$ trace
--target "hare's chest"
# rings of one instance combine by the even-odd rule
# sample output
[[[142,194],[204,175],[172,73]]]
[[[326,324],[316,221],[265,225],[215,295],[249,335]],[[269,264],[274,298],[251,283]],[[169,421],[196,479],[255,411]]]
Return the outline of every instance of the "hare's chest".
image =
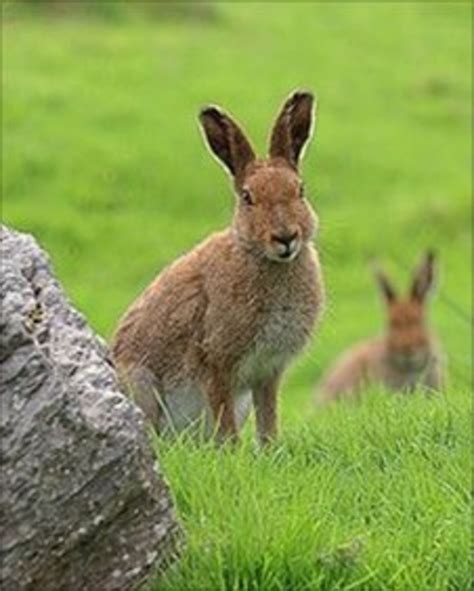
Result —
[[[286,303],[278,305],[274,303],[271,307],[267,307],[260,316],[260,321],[256,323],[253,338],[241,360],[238,373],[240,383],[250,386],[264,378],[277,372],[285,367],[291,358],[301,350],[309,339],[314,323],[314,315],[308,309],[303,313]]]
[[[272,349],[291,354],[298,352],[305,344],[312,333],[321,304],[321,296],[318,289],[318,282],[311,272],[281,285],[276,282],[272,296],[262,307],[261,322],[258,330],[257,339]]]
[[[296,306],[291,303],[285,302],[275,302],[272,306],[268,306],[262,315],[262,320],[258,327],[255,337],[255,341],[259,346],[272,351],[289,354],[296,353],[305,343],[311,331],[313,324],[312,314],[310,309],[305,310],[300,306]]]

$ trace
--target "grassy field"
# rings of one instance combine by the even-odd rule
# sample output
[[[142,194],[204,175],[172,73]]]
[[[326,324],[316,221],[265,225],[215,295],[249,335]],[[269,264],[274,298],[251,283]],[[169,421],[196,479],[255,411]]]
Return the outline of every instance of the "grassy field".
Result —
[[[468,555],[470,540],[469,512],[470,420],[466,405],[461,399],[428,401],[420,396],[409,399],[383,397],[375,390],[359,408],[341,404],[306,422],[287,430],[283,442],[269,453],[257,453],[249,438],[238,451],[217,452],[210,446],[202,450],[184,441],[177,445],[157,445],[188,534],[188,549],[183,560],[162,584],[151,588],[168,591],[181,589],[297,591],[358,589],[368,591],[469,590],[470,576]]]
[[[207,102],[221,103],[238,118],[263,153],[270,125],[283,99],[294,87],[309,87],[319,96],[318,126],[303,168],[309,197],[321,219],[320,249],[329,295],[325,319],[309,350],[294,364],[282,388],[282,442],[268,454],[257,453],[251,441],[252,424],[246,429],[243,446],[234,452],[186,444],[157,443],[189,540],[183,559],[158,587],[167,591],[184,590],[467,590],[469,586],[471,439],[471,164],[471,5],[467,3],[337,3],[226,3],[176,10],[121,11],[104,2],[102,11],[84,8],[79,15],[34,15],[9,2],[3,4],[3,219],[19,229],[34,233],[50,253],[58,273],[71,297],[101,335],[109,337],[122,311],[162,267],[229,220],[233,202],[228,180],[204,148],[195,115]],[[430,315],[450,359],[450,386],[437,400],[394,398],[373,390],[360,406],[342,405],[316,413],[310,393],[322,371],[343,347],[382,328],[383,312],[366,261],[376,254],[402,287],[423,248],[434,246],[440,254],[439,288]]]

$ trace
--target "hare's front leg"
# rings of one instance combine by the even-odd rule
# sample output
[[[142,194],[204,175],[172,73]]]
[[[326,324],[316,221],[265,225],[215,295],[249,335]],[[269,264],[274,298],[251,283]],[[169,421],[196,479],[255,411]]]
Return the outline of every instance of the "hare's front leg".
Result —
[[[434,391],[441,391],[443,388],[445,380],[445,377],[443,369],[439,362],[430,367],[423,381],[425,386],[429,388]]]
[[[204,388],[216,427],[217,436],[220,443],[229,440],[235,442],[238,440],[238,436],[234,410],[234,403],[232,395],[231,385],[228,379],[224,376],[224,372],[220,373],[211,376],[206,382]]]
[[[257,431],[261,445],[266,445],[276,438],[277,434],[277,398],[280,375],[275,375],[255,387],[252,391],[254,407],[255,407]]]

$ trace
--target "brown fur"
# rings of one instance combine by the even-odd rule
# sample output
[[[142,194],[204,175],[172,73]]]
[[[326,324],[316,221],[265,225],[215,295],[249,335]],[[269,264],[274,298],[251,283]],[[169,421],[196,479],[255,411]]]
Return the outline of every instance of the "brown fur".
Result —
[[[313,99],[309,93],[294,93],[285,104],[273,130],[269,158],[257,160],[250,144],[238,126],[226,114],[214,107],[202,110],[200,118],[210,148],[233,176],[237,199],[233,222],[229,228],[212,236],[163,271],[132,305],[120,323],[113,341],[113,355],[122,377],[136,396],[136,400],[156,428],[184,429],[202,413],[207,414],[207,428],[217,429],[218,437],[235,439],[248,411],[248,402],[253,400],[260,439],[264,443],[275,437],[277,429],[277,390],[282,373],[290,360],[308,342],[323,304],[323,287],[318,257],[312,245],[317,220],[308,202],[304,199],[297,167],[302,148],[310,133]]]
[[[384,336],[357,344],[342,355],[324,377],[318,389],[318,402],[328,402],[336,399],[357,395],[363,387],[370,383],[380,383],[392,390],[412,391],[418,384],[423,385],[432,390],[439,390],[443,383],[443,372],[440,348],[426,326],[425,299],[433,281],[433,270],[434,258],[432,253],[428,253],[415,273],[409,296],[400,299],[385,274],[379,270],[375,275],[388,306],[388,328]]]

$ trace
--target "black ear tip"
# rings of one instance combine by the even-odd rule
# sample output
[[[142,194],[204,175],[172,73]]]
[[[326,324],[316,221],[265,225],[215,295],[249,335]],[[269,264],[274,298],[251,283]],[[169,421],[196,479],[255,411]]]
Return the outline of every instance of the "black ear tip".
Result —
[[[220,120],[223,118],[223,114],[221,110],[216,106],[212,105],[209,105],[202,108],[199,112],[199,118],[202,123],[206,118],[210,118],[214,120]]]
[[[307,90],[301,89],[297,89],[290,95],[290,99],[292,103],[298,103],[303,101],[314,102],[315,97],[313,93]]]
[[[433,263],[437,257],[438,256],[436,250],[432,248],[431,248],[429,249],[428,249],[425,256],[426,256],[426,260],[430,263]]]
[[[373,264],[372,270],[376,280],[379,282],[386,282],[387,278],[385,273],[383,269],[379,264],[377,260]]]

